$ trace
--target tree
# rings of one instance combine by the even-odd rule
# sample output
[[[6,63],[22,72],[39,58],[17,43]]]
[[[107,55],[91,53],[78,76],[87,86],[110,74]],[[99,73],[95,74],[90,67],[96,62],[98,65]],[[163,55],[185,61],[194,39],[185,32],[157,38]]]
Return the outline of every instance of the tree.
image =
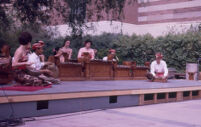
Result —
[[[7,6],[4,5],[10,2],[9,0],[8,1],[6,0],[0,0],[0,27],[1,25],[0,30],[4,30],[3,29],[5,30],[6,26],[10,25],[9,24],[9,20],[8,17],[6,13],[7,8],[8,10]]]
[[[107,14],[107,18],[110,20],[121,20],[123,17],[123,10],[126,2],[131,3],[131,2],[135,2],[138,0],[0,0],[0,22],[2,27],[0,29],[7,28],[8,24],[13,22],[14,25],[18,24],[26,26],[26,25],[31,26],[33,26],[37,28],[41,26],[42,25],[49,25],[53,22],[51,22],[52,18],[52,13],[55,12],[53,13],[57,15],[57,17],[61,17],[62,20],[64,24],[69,24],[69,25],[72,29],[72,33],[73,33],[77,35],[81,35],[82,33],[82,28],[88,20],[95,16],[97,21],[103,18],[102,14],[105,12]],[[8,20],[9,16],[11,18]],[[9,6],[10,8],[7,7]]]

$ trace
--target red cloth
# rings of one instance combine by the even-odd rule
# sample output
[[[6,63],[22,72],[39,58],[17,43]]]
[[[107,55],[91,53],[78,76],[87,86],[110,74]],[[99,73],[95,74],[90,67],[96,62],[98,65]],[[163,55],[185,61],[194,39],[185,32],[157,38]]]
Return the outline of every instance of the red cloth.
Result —
[[[0,88],[0,90],[4,90],[17,91],[34,91],[41,90],[47,88],[51,88],[52,86],[53,85],[41,86],[27,86],[15,85],[17,86],[12,86],[4,87]]]
[[[163,56],[161,53],[157,53],[155,54],[156,58],[161,58],[162,60]]]
[[[110,49],[109,51],[110,53],[114,52],[115,54],[116,50],[114,49]]]
[[[42,48],[44,46],[44,42],[40,41],[32,45],[32,49],[34,50],[38,48]]]
[[[16,70],[16,69],[19,70],[26,70],[27,68],[27,66],[25,65],[21,65],[23,66],[14,67],[11,69]]]
[[[156,76],[161,77],[165,76],[164,75],[164,72],[159,72],[161,73],[156,73]]]

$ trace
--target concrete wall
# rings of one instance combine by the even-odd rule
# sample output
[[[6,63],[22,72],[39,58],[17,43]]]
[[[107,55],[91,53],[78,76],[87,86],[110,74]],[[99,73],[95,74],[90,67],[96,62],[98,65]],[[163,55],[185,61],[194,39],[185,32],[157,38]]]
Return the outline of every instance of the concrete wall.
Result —
[[[84,32],[85,35],[89,34],[90,35],[99,35],[105,32],[108,33],[121,33],[125,35],[130,35],[135,34],[139,35],[150,34],[155,37],[167,35],[166,34],[169,32],[179,33],[184,32],[192,27],[198,28],[198,26],[201,22],[194,21],[188,22],[175,22],[165,23],[147,24],[137,25],[133,24],[125,23],[114,21],[113,22],[107,21],[98,21],[100,22],[95,22],[87,23],[88,28],[83,28]],[[56,26],[52,26],[47,28],[49,29],[53,29],[54,32],[55,30],[55,37],[62,36],[70,35],[71,33],[71,28],[68,27],[68,25],[58,25]]]

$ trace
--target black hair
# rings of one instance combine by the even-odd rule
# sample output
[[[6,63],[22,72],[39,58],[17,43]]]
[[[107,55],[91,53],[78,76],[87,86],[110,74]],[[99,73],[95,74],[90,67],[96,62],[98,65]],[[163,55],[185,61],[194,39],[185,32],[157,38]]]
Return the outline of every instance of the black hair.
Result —
[[[60,48],[61,47],[56,47],[54,52],[52,53],[55,55],[56,55]]]
[[[66,41],[70,41],[71,40],[67,38],[66,40],[65,38],[62,46],[64,47],[66,42]]]
[[[55,51],[59,51],[60,47],[56,47],[55,50]]]
[[[68,37],[67,36],[64,40],[64,44],[67,40],[68,41],[72,40]]]
[[[32,41],[32,35],[30,33],[26,32],[22,32],[18,39],[20,44],[22,45],[26,45]]]
[[[88,44],[86,43],[91,43],[92,46],[92,41],[90,39],[86,39],[88,40],[85,40],[84,45]]]

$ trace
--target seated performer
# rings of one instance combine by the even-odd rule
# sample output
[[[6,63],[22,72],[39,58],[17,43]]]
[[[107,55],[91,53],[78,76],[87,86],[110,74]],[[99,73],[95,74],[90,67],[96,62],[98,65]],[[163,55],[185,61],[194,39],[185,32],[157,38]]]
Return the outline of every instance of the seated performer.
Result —
[[[112,49],[110,49],[109,52],[108,56],[105,56],[103,59],[103,61],[119,61],[118,57],[116,55],[116,50]]]
[[[70,47],[70,42],[68,39],[66,42],[65,40],[64,46],[61,48],[60,48],[58,52],[55,56],[55,57],[59,57],[61,63],[66,62],[66,61],[71,59],[72,55],[72,49]]]
[[[11,64],[10,48],[6,43],[5,41],[1,40],[0,41],[0,85],[2,84],[6,84],[12,81],[12,77]]]
[[[42,62],[41,58],[40,57],[41,54],[43,54],[43,49],[44,43],[41,43],[40,41],[38,42],[34,44],[33,44],[32,48],[34,52],[33,53],[29,55],[28,59],[28,63],[29,62],[33,63],[30,67],[29,69],[31,70],[33,74],[34,74],[40,75],[40,76],[41,79],[41,76],[45,78],[45,80],[47,80],[53,83],[57,83],[57,80],[51,77],[58,77],[55,74],[57,73],[58,76],[58,70],[54,64],[50,62]],[[41,75],[39,74],[43,74],[45,75]]]
[[[12,62],[12,65],[14,73],[14,78],[16,82],[22,85],[29,86],[33,86],[48,85],[51,83],[47,81],[44,81],[46,80],[40,78],[36,76],[30,75],[28,69],[26,68],[30,66],[34,63],[30,62],[28,62],[28,55],[30,52],[30,50],[32,38],[31,34],[27,32],[22,32],[18,40],[19,40],[20,45],[15,52],[14,55]]]
[[[35,42],[37,43],[34,43],[32,47],[33,51],[33,53],[29,55],[28,59],[28,63],[29,62],[33,63],[30,67],[35,70],[38,71],[40,71],[42,73],[47,73],[51,75],[50,72],[51,71],[45,70],[40,70],[46,65],[50,65],[53,63],[47,62],[42,62],[40,55],[44,54],[43,53],[43,49],[44,43],[39,42]]]
[[[163,60],[162,61],[163,55],[160,53],[156,53],[156,60],[151,63],[151,65],[150,69],[151,73],[147,74],[147,78],[150,80],[154,81],[156,79],[161,79],[166,81],[167,79],[168,74],[168,70],[166,62]]]
[[[55,65],[59,65],[61,63],[59,57],[61,54],[59,51],[60,49],[60,47],[57,47],[53,49],[53,55],[52,55],[48,57],[48,62],[54,63]]]
[[[16,67],[29,66],[33,63],[27,62],[28,58],[28,54],[30,53],[30,49],[31,45],[32,37],[28,32],[25,32],[21,33],[21,34],[18,40],[19,40],[20,45],[16,50],[14,54],[13,60],[12,62],[12,66],[15,68]]]
[[[5,57],[11,59],[10,52],[10,46],[6,44],[7,43],[2,40],[0,40],[0,57]]]
[[[94,48],[93,50],[91,47],[92,42],[90,40],[86,40],[84,44],[85,44],[85,47],[81,48],[80,49],[78,53],[78,57],[76,58],[80,59],[85,58],[83,57],[87,54],[89,54],[90,58],[90,60],[94,60],[95,56]]]
[[[1,40],[0,41],[0,57],[1,61],[0,63],[2,63],[2,62],[5,63],[3,61],[7,61],[10,65],[11,60],[10,51],[10,46],[8,44],[7,45],[5,41]]]

